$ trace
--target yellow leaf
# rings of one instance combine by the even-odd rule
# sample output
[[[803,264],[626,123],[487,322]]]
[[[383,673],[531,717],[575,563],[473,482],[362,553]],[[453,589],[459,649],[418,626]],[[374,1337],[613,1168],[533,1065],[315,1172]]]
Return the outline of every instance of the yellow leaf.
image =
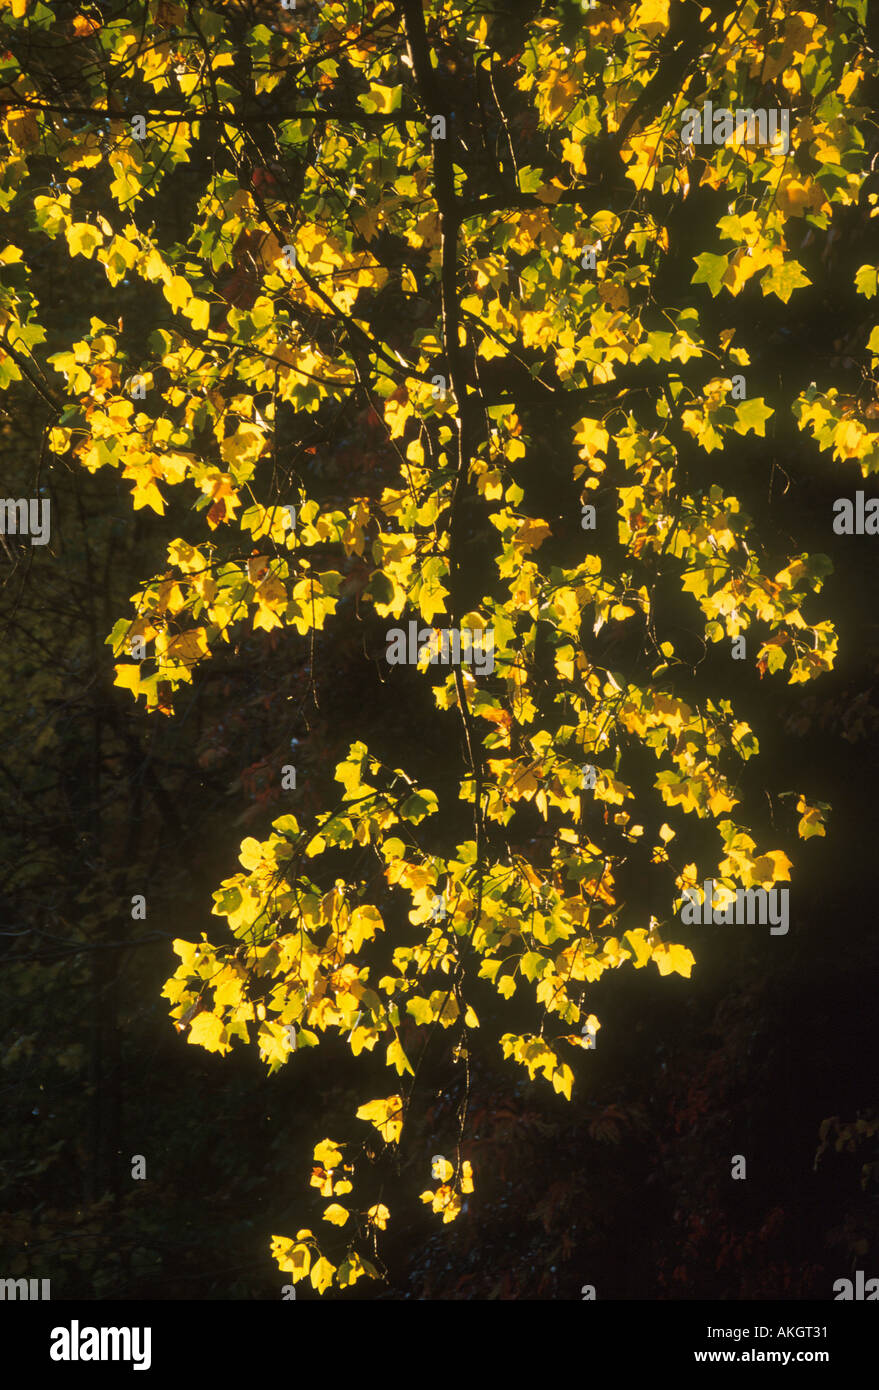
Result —
[[[319,1143],[314,1149],[313,1155],[315,1162],[319,1163],[329,1170],[336,1167],[342,1162],[342,1154],[333,1142],[327,1139]]]
[[[333,1186],[332,1179],[323,1167],[317,1167],[313,1171],[310,1181],[310,1186],[315,1187],[320,1191],[321,1196],[325,1197],[329,1197],[333,1195]]]
[[[326,1209],[322,1218],[338,1226],[344,1225],[348,1219],[349,1214],[347,1210],[338,1203],[331,1203]]]
[[[524,551],[536,549],[551,533],[551,529],[544,521],[528,518],[519,528],[514,539],[516,545]]]
[[[103,244],[103,236],[97,228],[87,223],[73,223],[65,229],[65,234],[69,247],[71,256],[81,254],[87,258],[91,258],[96,248]]]
[[[867,433],[861,423],[855,420],[843,420],[834,432],[833,438],[837,457],[843,459],[859,457]]]
[[[257,425],[244,421],[239,426],[235,434],[224,440],[220,448],[221,456],[226,463],[239,465],[252,463],[258,458],[265,444],[265,436]]]
[[[388,398],[384,405],[384,417],[390,431],[391,439],[402,437],[405,431],[406,422],[414,414],[414,408],[408,398],[408,394],[404,386]]]
[[[557,120],[566,115],[574,103],[577,91],[577,83],[571,72],[563,69],[555,69],[550,72],[548,79],[540,86],[544,119],[552,121]]]
[[[287,1238],[273,1235],[272,1239],[271,1252],[281,1271],[290,1273],[294,1284],[307,1277],[311,1263],[311,1252],[308,1246],[304,1244],[296,1244]]]
[[[386,1098],[374,1100],[359,1107],[355,1116],[373,1124],[379,1131],[387,1142],[394,1143],[398,1142],[402,1129],[403,1118],[403,1101],[401,1095],[394,1095]]]
[[[223,1051],[228,1050],[228,1045],[224,1046],[221,1040],[224,1029],[222,1020],[213,1014],[203,1010],[195,1018],[191,1024],[187,1041],[192,1044],[200,1045],[209,1051]]]
[[[791,861],[782,851],[771,851],[754,860],[750,866],[750,870],[753,884],[759,882],[763,888],[769,890],[779,880],[790,880]]]
[[[610,437],[608,433],[596,420],[589,418],[585,418],[578,422],[574,438],[576,443],[579,447],[579,456],[590,461],[598,454],[604,453],[608,446]]]
[[[809,179],[804,183],[794,177],[782,178],[776,193],[776,205],[786,216],[803,216],[805,212],[810,210],[819,211],[825,203],[824,195],[820,186]]]
[[[660,974],[664,976],[673,973],[678,973],[686,978],[690,977],[692,967],[695,963],[695,958],[690,950],[678,944],[660,944],[653,948],[652,957],[657,965]]]
[[[163,286],[163,293],[174,311],[179,313],[192,298],[192,290],[188,282],[182,277],[178,275],[173,275],[168,283]]]
[[[398,1039],[395,1039],[389,1046],[387,1050],[387,1065],[396,1067],[395,1068],[401,1076],[407,1071],[414,1075],[411,1065]]]
[[[312,1285],[319,1293],[323,1293],[330,1285],[336,1269],[325,1257],[321,1256],[312,1269],[310,1278]]]
[[[185,306],[183,311],[192,324],[194,329],[201,332],[207,330],[209,323],[210,305],[208,301],[193,296]]]
[[[170,271],[161,254],[153,247],[146,255],[143,265],[143,273],[149,281],[160,279],[167,282],[171,277]]]
[[[151,507],[158,515],[164,515],[164,500],[154,481],[150,479],[145,482],[139,481],[135,484],[133,494],[133,506],[135,510],[142,509],[147,506]]]
[[[649,38],[668,28],[669,18],[669,0],[643,0],[629,21],[629,29],[642,28]]]
[[[384,924],[380,914],[374,906],[367,904],[356,907],[351,914],[345,938],[345,949],[353,953],[359,951],[365,940],[372,939],[377,931],[384,930]]]
[[[570,1068],[567,1064],[562,1064],[560,1068],[553,1073],[552,1080],[553,1089],[558,1093],[563,1093],[569,1101],[571,1096],[573,1081],[573,1074]]]
[[[386,1229],[390,1214],[388,1208],[382,1204],[376,1204],[370,1208],[367,1214],[370,1222],[382,1230]]]
[[[448,1182],[453,1175],[454,1170],[452,1164],[440,1154],[432,1159],[431,1176],[435,1179],[444,1183]]]
[[[643,928],[627,931],[624,935],[624,941],[631,947],[635,954],[635,968],[642,968],[651,957],[651,949],[647,943],[647,931]],[[587,1020],[587,1025],[592,1025],[594,1015]],[[597,1025],[597,1018],[594,1023]]]
[[[497,357],[504,356],[508,350],[502,343],[499,343],[494,337],[484,336],[476,354],[487,361]]]
[[[708,794],[708,804],[712,815],[716,818],[721,814],[730,810],[738,803],[738,799],[729,795],[729,794],[720,788],[715,788]]]
[[[140,688],[140,669],[139,665],[121,664],[115,667],[116,675],[114,685],[124,688],[128,688],[136,698]]]
[[[798,798],[797,811],[802,815],[797,827],[799,837],[805,839],[815,836],[825,836],[824,819],[822,812],[824,808],[809,804],[802,795]]]
[[[400,106],[402,87],[388,87],[377,84],[372,84],[369,89],[370,109],[380,113],[391,113]]]
[[[196,628],[176,635],[167,642],[167,646],[158,638],[156,642],[156,651],[163,656],[188,666],[195,665],[201,657],[209,655],[205,628]]]

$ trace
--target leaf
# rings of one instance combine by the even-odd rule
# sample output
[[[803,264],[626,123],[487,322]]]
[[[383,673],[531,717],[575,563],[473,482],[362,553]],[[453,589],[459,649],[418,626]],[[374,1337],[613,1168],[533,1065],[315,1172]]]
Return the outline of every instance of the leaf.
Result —
[[[87,260],[92,257],[96,249],[103,244],[103,235],[96,227],[86,223],[72,223],[65,230],[71,256],[82,254]]]
[[[633,950],[635,957],[634,968],[643,968],[651,958],[652,949],[648,943],[648,932],[643,928],[627,931],[624,935],[623,939]]]
[[[519,528],[514,538],[515,546],[525,552],[538,548],[545,539],[552,534],[550,527],[544,522],[528,518]]]
[[[383,1099],[377,1099],[360,1106],[356,1112],[356,1116],[373,1124],[388,1143],[398,1143],[402,1128],[403,1103],[401,1095],[394,1095]]]
[[[680,945],[659,944],[653,948],[652,957],[658,968],[660,975],[664,976],[673,973],[678,973],[686,978],[690,977],[695,958],[690,950]]]
[[[389,87],[376,84],[372,84],[367,94],[362,94],[357,97],[358,102],[367,113],[391,113],[400,109],[402,94],[402,86]]]
[[[433,1009],[429,1000],[423,997],[416,996],[407,1001],[406,1010],[419,1026],[425,1026],[432,1022],[434,1017]]]
[[[374,1267],[366,1261],[361,1260],[356,1251],[352,1251],[338,1269],[338,1282],[340,1287],[346,1287],[354,1284],[359,1278],[364,1276],[377,1277]]]
[[[722,285],[723,277],[726,273],[728,268],[728,257],[705,252],[694,258],[697,265],[697,270],[690,283],[695,284],[703,283],[707,285],[713,297],[719,295]]]
[[[325,1210],[323,1214],[323,1219],[330,1222],[335,1225],[340,1226],[344,1225],[347,1221],[349,1217],[349,1211],[337,1203],[331,1203]]]
[[[222,1020],[209,1012],[203,1011],[195,1017],[190,1027],[187,1041],[192,1044],[200,1045],[208,1051],[224,1051],[229,1049],[222,1044],[224,1028]]]
[[[226,463],[240,470],[241,466],[251,464],[260,456],[267,440],[264,433],[257,425],[244,421],[233,434],[224,440],[220,447],[221,456]]]
[[[436,813],[438,807],[437,798],[433,792],[426,789],[424,791],[416,793],[406,799],[401,806],[399,812],[401,818],[415,824],[419,824],[428,816]]]
[[[323,1140],[314,1148],[313,1155],[315,1162],[320,1164],[327,1169],[332,1169],[340,1165],[342,1161],[342,1153],[331,1140]]]
[[[175,312],[182,312],[192,298],[192,290],[186,279],[178,275],[173,275],[169,281],[163,285],[163,294]]]
[[[648,37],[652,37],[668,28],[669,20],[669,0],[642,0],[629,21],[630,29],[640,28],[644,30]]]
[[[766,406],[762,397],[744,401],[736,406],[737,422],[734,427],[737,432],[743,435],[752,430],[761,437],[765,437],[765,421],[774,413],[772,409]]]
[[[371,1224],[375,1225],[379,1230],[385,1230],[390,1216],[388,1208],[383,1204],[379,1203],[369,1208],[367,1215]]]
[[[210,317],[210,302],[193,296],[188,302],[182,306],[182,311],[189,320],[196,331],[202,332],[208,329]]]
[[[331,1284],[337,1268],[329,1262],[325,1257],[321,1256],[316,1262],[311,1272],[310,1279],[312,1285],[319,1294],[324,1293]]]
[[[798,836],[803,839],[807,839],[817,836],[825,836],[824,817],[823,813],[828,809],[827,804],[820,802],[812,804],[806,801],[804,797],[800,795],[797,805],[797,810],[801,816],[797,826]]]
[[[393,1066],[401,1076],[407,1071],[414,1076],[413,1069],[398,1039],[396,1039],[387,1047],[387,1062],[388,1066]]]
[[[139,692],[141,680],[140,665],[120,664],[115,667],[116,676],[113,684],[127,690],[128,688],[136,698]]]
[[[290,1273],[294,1284],[299,1282],[308,1276],[312,1257],[310,1247],[303,1243],[296,1243],[284,1237],[272,1236],[272,1243],[271,1248],[272,1254],[282,1272]]]
[[[606,451],[608,446],[610,437],[608,432],[595,419],[586,418],[579,421],[575,428],[575,443],[579,446],[581,458],[592,459]]]
[[[786,260],[781,267],[774,268],[764,274],[761,280],[761,290],[763,294],[773,293],[786,304],[795,289],[807,286],[812,283],[798,262],[794,260]]]

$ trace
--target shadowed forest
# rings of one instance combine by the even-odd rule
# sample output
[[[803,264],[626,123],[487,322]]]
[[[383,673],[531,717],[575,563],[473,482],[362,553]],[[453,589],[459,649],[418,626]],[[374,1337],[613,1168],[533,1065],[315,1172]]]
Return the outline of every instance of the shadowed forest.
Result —
[[[879,1097],[876,1073],[875,789],[879,732],[878,535],[834,525],[838,498],[873,497],[879,460],[877,261],[879,67],[864,0],[832,4],[413,0],[279,4],[5,0],[0,15],[0,622],[0,1278],[51,1277],[53,1299],[257,1300],[296,1298],[420,1300],[637,1300],[830,1300],[836,1280],[879,1276]],[[789,889],[790,927],[683,924],[680,895],[712,879],[729,902],[738,888]],[[388,631],[418,627],[493,631],[494,669],[387,662]],[[682,118],[717,109],[790,110],[789,149],[752,129],[686,142]],[[17,499],[49,501],[50,537],[36,545]]]

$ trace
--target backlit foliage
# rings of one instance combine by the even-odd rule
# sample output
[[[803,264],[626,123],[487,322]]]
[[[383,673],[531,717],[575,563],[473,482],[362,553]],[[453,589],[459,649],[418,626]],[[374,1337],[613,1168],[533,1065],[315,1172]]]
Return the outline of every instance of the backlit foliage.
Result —
[[[380,1237],[395,1213],[370,1178],[370,1155],[402,1148],[428,1047],[464,1064],[477,1029],[513,1067],[564,1096],[588,1080],[588,1046],[600,1027],[600,977],[623,966],[689,977],[698,955],[678,941],[681,892],[714,877],[720,894],[789,881],[796,838],[824,834],[822,809],[795,792],[775,842],[754,830],[759,798],[747,791],[743,768],[760,750],[717,674],[740,635],[761,675],[801,684],[834,666],[835,629],[815,601],[830,564],[769,532],[714,467],[766,439],[782,409],[851,478],[877,470],[879,434],[829,382],[784,401],[760,393],[742,300],[786,305],[810,286],[805,248],[831,244],[835,219],[857,204],[874,215],[860,99],[869,76],[864,0],[830,4],[547,4],[525,13],[482,4],[329,0],[282,8],[159,3],[50,9],[39,0],[7,0],[0,74],[4,137],[0,199],[11,238],[0,254],[0,386],[28,377],[58,412],[47,442],[57,466],[117,470],[130,486],[133,512],[162,517],[173,497],[187,524],[108,636],[117,685],[158,715],[174,716],[177,692],[250,630],[283,635],[309,659],[314,634],[357,624],[492,628],[494,673],[422,665],[410,678],[431,683],[438,720],[459,722],[463,760],[448,804],[408,768],[385,763],[355,736],[336,772],[338,798],[313,816],[286,815],[240,847],[240,867],[215,892],[216,938],[173,942],[180,964],[164,989],[177,1029],[211,1052],[253,1042],[267,1067],[302,1066],[330,1034],[387,1077],[378,1095],[367,1078],[357,1116],[364,1143],[315,1135],[313,1175],[302,1174],[303,1229],[271,1240],[279,1268],[322,1293],[380,1273]],[[282,412],[299,440],[333,448],[335,412],[348,399],[373,408],[396,458],[396,477],[333,508],[312,493],[308,464],[286,471],[274,453]],[[791,109],[790,146],[682,144],[682,112],[714,106]],[[59,278],[99,265],[107,286],[75,341],[60,341],[52,311],[28,288],[33,257],[51,258]],[[443,1223],[458,1217],[480,1180],[464,1156],[465,1112],[455,1154],[420,1158],[421,1199]],[[537,420],[550,413],[568,441],[553,464],[568,516],[540,515],[529,502]],[[691,258],[669,230],[675,213],[706,185],[725,205],[705,248]],[[164,183],[191,160],[189,204],[175,236],[154,209]],[[117,302],[137,286],[151,309],[149,333],[132,338]],[[650,886],[653,914],[631,908],[619,886],[634,867]],[[489,581],[476,585],[469,562],[475,516]],[[876,298],[876,267],[851,268],[866,302]],[[710,693],[686,682],[713,650]],[[865,376],[876,370],[879,326],[863,350]],[[472,828],[450,847],[463,802]],[[580,529],[585,506],[596,506],[596,528]],[[445,116],[447,138],[431,138],[434,116]]]

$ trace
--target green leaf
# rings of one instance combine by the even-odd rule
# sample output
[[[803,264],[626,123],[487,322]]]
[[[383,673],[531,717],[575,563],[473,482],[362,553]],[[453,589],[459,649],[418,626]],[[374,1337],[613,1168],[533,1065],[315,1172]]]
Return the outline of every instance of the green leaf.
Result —
[[[400,815],[402,819],[407,820],[415,824],[420,824],[426,817],[435,813],[438,808],[437,798],[432,791],[426,790],[414,794],[406,799],[400,808]]]
[[[800,264],[795,260],[788,260],[780,267],[774,267],[762,276],[760,283],[762,292],[764,296],[770,293],[774,294],[786,304],[795,289],[807,286],[812,283]]]
[[[693,258],[697,265],[697,270],[690,283],[695,284],[703,283],[707,285],[713,297],[718,295],[722,286],[722,279],[728,268],[728,257],[705,252]]]

